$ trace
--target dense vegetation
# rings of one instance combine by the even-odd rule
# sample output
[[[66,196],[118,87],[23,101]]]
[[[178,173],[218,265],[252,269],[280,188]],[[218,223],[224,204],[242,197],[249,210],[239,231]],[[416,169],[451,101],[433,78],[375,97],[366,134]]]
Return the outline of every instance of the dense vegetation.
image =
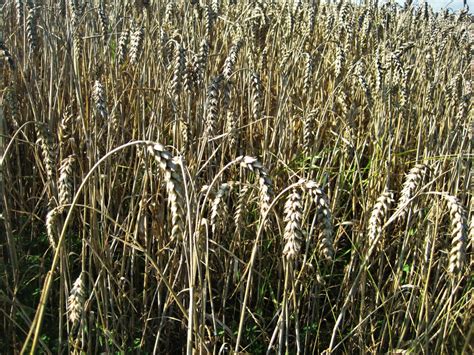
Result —
[[[0,27],[1,161],[0,352],[83,353],[117,352],[284,353],[473,353],[474,309],[473,142],[471,18],[467,11],[434,13],[429,6],[382,4],[354,5],[346,1],[330,4],[317,1],[156,1],[3,0]]]

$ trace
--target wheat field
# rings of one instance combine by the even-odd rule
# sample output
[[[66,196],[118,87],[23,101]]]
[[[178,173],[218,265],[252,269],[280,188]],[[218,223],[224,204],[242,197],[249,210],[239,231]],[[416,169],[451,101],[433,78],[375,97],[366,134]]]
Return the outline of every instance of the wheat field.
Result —
[[[467,10],[434,12],[428,5],[364,2],[276,1],[44,0],[2,0],[0,18],[0,353],[89,354],[108,353],[269,354],[461,354],[474,353],[474,185],[473,181],[474,123],[471,101],[474,69],[472,17]]]

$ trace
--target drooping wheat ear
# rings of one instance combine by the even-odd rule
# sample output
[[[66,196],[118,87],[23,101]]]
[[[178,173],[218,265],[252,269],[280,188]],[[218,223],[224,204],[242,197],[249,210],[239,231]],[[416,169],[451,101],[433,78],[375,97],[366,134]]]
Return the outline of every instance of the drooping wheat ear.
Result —
[[[36,7],[33,1],[29,0],[27,4],[28,4],[28,12],[27,16],[26,25],[27,38],[30,49],[33,51],[38,47],[37,28],[37,16]]]
[[[261,163],[256,158],[248,156],[242,157],[243,156],[236,158],[236,162],[239,162],[242,167],[248,169],[256,174],[259,180],[260,196],[260,210],[261,216],[264,216],[270,207],[271,200],[273,193],[272,182],[266,171]]]
[[[181,170],[181,160],[177,157],[173,158],[170,152],[165,149],[163,145],[159,143],[147,145],[147,150],[154,158],[163,172],[168,196],[168,202],[170,207],[172,222],[171,240],[183,240],[185,229],[185,203],[183,181]]]
[[[206,115],[205,119],[206,129],[205,133],[211,137],[215,134],[215,129],[219,114],[219,92],[222,81],[222,77],[223,76],[219,75],[212,80],[208,87],[205,107],[206,111]]]
[[[69,295],[67,303],[67,311],[69,315],[69,320],[73,325],[77,323],[81,317],[83,310],[84,303],[85,299],[85,294],[83,276],[82,272],[75,281]]]
[[[102,84],[97,80],[96,80],[94,84],[93,90],[92,93],[92,97],[95,104],[98,115],[102,118],[105,119],[108,117],[108,113],[106,105],[105,91]]]
[[[101,2],[98,9],[99,22],[100,26],[101,34],[104,38],[107,36],[108,30],[108,19],[105,10],[104,4]]]
[[[173,75],[171,83],[171,91],[174,99],[177,101],[179,100],[179,95],[181,91],[183,75],[186,67],[185,56],[185,52],[183,47],[177,42],[175,46],[175,51],[173,65]]]
[[[336,49],[336,57],[334,65],[335,69],[335,73],[334,71],[336,77],[340,77],[342,73],[345,66],[346,57],[345,52],[341,44],[338,43]]]
[[[329,205],[329,200],[323,189],[315,182],[310,180],[305,183],[304,187],[309,193],[313,202],[316,206],[317,210],[317,216],[316,220],[321,230],[319,237],[319,245],[318,247],[320,255],[327,260],[332,260],[334,256],[334,245],[333,238],[334,230],[331,211]]]
[[[2,41],[0,39],[0,60],[8,62],[8,63],[12,69],[16,66],[15,65],[13,58],[10,53],[8,49]]]
[[[258,119],[261,118],[262,113],[263,101],[262,93],[261,82],[260,76],[256,73],[252,73],[251,76],[251,88],[252,112],[254,119]]]
[[[59,169],[58,189],[59,205],[64,206],[70,203],[71,199],[72,191],[72,170],[75,159],[75,155],[70,155],[62,161],[61,165]]]
[[[121,33],[119,38],[117,50],[117,60],[119,64],[123,64],[125,60],[127,55],[127,48],[129,37],[129,31],[125,29],[121,32]]]
[[[56,229],[58,216],[62,213],[62,210],[59,206],[48,211],[45,222],[47,235],[48,236],[48,240],[53,250],[55,250],[57,245],[56,243],[57,235]]]
[[[243,213],[245,209],[245,199],[247,194],[249,190],[249,186],[247,185],[241,185],[241,188],[239,192],[235,210],[234,213],[234,223],[237,228],[240,228],[243,220]]]
[[[222,73],[225,79],[229,81],[230,77],[234,71],[235,65],[237,61],[238,55],[239,52],[243,44],[243,40],[239,39],[230,47],[229,53],[224,63]]]
[[[193,57],[193,61],[194,71],[196,79],[197,84],[199,85],[203,82],[205,69],[206,67],[209,54],[209,45],[207,40],[203,39],[200,44],[199,52]]]
[[[363,61],[359,61],[356,66],[355,71],[355,75],[366,97],[368,105],[371,106],[372,104],[372,96],[370,87],[367,82],[365,78],[365,66]]]
[[[218,223],[218,219],[223,222],[228,214],[228,209],[225,200],[228,195],[232,190],[234,185],[233,181],[228,183],[223,183],[219,188],[214,199],[213,200],[211,206],[211,217],[210,219],[211,229],[214,236]]]
[[[289,263],[294,260],[299,254],[301,247],[302,233],[301,224],[303,208],[302,207],[301,195],[296,188],[294,188],[286,201],[284,209],[284,220],[285,224],[284,237],[284,242],[283,255]]]
[[[451,249],[449,253],[449,262],[448,271],[450,275],[454,276],[461,273],[462,271],[466,255],[467,232],[468,230],[467,225],[466,214],[464,209],[460,202],[456,197],[447,194],[442,196],[446,202],[450,212],[451,221],[452,237]]]
[[[40,147],[43,159],[45,170],[49,181],[54,181],[55,159],[55,155],[52,138],[50,133],[46,126],[42,125],[37,125],[37,143]]]
[[[137,64],[139,60],[142,53],[143,47],[144,32],[141,26],[137,25],[131,34],[130,39],[130,64],[135,65]]]
[[[316,116],[318,111],[315,108],[308,113],[304,119],[303,124],[303,151],[305,155],[307,155],[311,153],[314,142],[314,132]]]
[[[314,63],[312,57],[309,53],[305,53],[306,60],[304,69],[303,82],[303,87],[304,95],[308,95],[310,89],[312,85],[312,80]]]
[[[368,250],[370,251],[377,247],[381,246],[380,238],[382,231],[382,227],[384,222],[387,217],[389,209],[394,201],[393,197],[393,193],[389,191],[384,191],[378,198],[372,209],[371,215],[369,219],[368,228],[369,248]]]
[[[412,205],[413,201],[412,199],[421,186],[421,185],[428,175],[430,170],[428,166],[424,164],[417,164],[412,168],[406,176],[398,203],[397,210],[399,220],[403,220],[406,216]]]

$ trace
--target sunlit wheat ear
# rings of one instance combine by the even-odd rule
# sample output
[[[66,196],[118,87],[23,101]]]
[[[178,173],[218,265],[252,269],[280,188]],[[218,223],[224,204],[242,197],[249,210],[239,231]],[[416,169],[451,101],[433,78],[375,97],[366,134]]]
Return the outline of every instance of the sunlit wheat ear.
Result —
[[[456,120],[459,122],[464,122],[467,118],[470,111],[471,95],[472,97],[471,93],[467,93],[469,94],[463,95],[460,99],[459,104],[457,109]]]
[[[215,17],[219,16],[220,12],[220,0],[212,0],[211,3],[211,8]]]
[[[380,246],[381,244],[380,238],[381,238],[383,224],[388,215],[388,212],[392,205],[394,201],[392,192],[384,191],[379,197],[373,207],[371,213],[368,225],[369,251]]]
[[[100,26],[101,34],[104,38],[107,36],[108,30],[108,26],[109,22],[105,11],[104,4],[101,2],[98,9],[99,22]]]
[[[209,6],[205,6],[203,10],[204,14],[205,35],[206,40],[211,40],[212,33],[214,22],[214,15],[211,7]]]
[[[308,113],[304,119],[303,124],[303,151],[305,155],[311,154],[314,142],[314,133],[317,111],[318,110],[313,110]]]
[[[468,239],[470,244],[471,252],[474,252],[474,215],[473,213],[470,219],[469,226],[469,234]],[[474,260],[473,261],[474,263]]]
[[[309,8],[307,12],[306,21],[306,25],[304,31],[304,35],[309,37],[313,34],[315,26],[316,10],[316,3],[311,4],[313,5],[309,5]]]
[[[235,162],[239,162],[242,167],[248,169],[256,174],[259,180],[260,196],[260,210],[261,216],[264,216],[269,209],[273,193],[272,182],[266,171],[261,163],[256,158],[248,156],[243,157],[238,157]],[[268,223],[268,217],[265,222]]]
[[[260,72],[263,72],[267,70],[268,62],[268,49],[266,46],[262,51],[260,55],[258,64],[258,68]]]
[[[48,240],[53,250],[55,250],[57,245],[56,241],[57,237],[56,229],[57,225],[57,221],[59,216],[62,212],[62,208],[61,207],[57,207],[52,209],[47,213],[45,222],[47,235],[48,236]]]
[[[69,295],[67,303],[67,309],[69,321],[73,324],[77,323],[81,317],[83,310],[85,294],[83,276],[82,272],[74,283]]]
[[[309,193],[313,202],[316,206],[317,210],[317,218],[318,228],[321,230],[318,241],[319,245],[318,247],[320,255],[327,260],[332,260],[334,256],[334,241],[333,243],[334,228],[332,218],[332,214],[329,205],[329,200],[323,189],[314,181],[308,181],[304,186]]]
[[[58,133],[57,131],[58,141],[60,146],[61,152],[63,151],[64,147],[69,139],[71,139],[72,133],[73,116],[70,111],[70,107],[67,107],[64,112],[58,126]]]
[[[203,39],[200,44],[199,51],[193,58],[192,64],[193,66],[193,70],[195,74],[195,79],[198,85],[202,84],[204,77],[205,70],[207,66],[207,64],[209,53],[209,45],[207,40]]]
[[[22,26],[23,24],[23,18],[24,14],[23,5],[23,1],[21,0],[15,0],[15,6],[17,18],[17,22],[18,26]]]
[[[305,53],[305,63],[303,79],[303,94],[308,95],[310,91],[310,89],[313,83],[312,80],[314,65],[313,59],[311,55],[309,53]]]
[[[164,13],[163,23],[167,24],[171,24],[173,18],[176,11],[176,4],[173,2],[168,2],[165,9],[165,15]]]
[[[219,92],[222,82],[222,76],[220,75],[213,79],[208,88],[205,106],[206,113],[205,120],[206,127],[205,128],[205,133],[211,138],[215,133],[215,129],[217,122],[219,114]]]
[[[28,12],[26,22],[26,30],[28,43],[30,47],[31,51],[35,51],[38,47],[37,24],[37,11],[36,6],[32,0],[28,1]]]
[[[381,49],[379,45],[376,50],[375,61],[375,86],[376,96],[377,94],[380,98],[381,96],[381,91],[383,86],[384,80],[384,68],[382,64],[382,59],[380,53]]]
[[[301,249],[302,232],[301,228],[302,212],[302,205],[301,196],[297,189],[293,189],[286,201],[284,211],[284,221],[285,223],[283,257],[290,262],[296,259]]]
[[[71,155],[63,160],[59,169],[58,189],[59,205],[62,209],[63,207],[71,202],[72,186],[72,181],[71,183],[73,166],[75,159],[75,155]]]
[[[459,200],[455,197],[450,195],[442,195],[447,204],[450,214],[451,220],[452,238],[451,249],[449,253],[449,263],[448,270],[449,274],[453,276],[462,273],[462,271],[466,256],[467,231],[468,231],[465,211]]]
[[[186,65],[183,74],[183,87],[184,91],[188,94],[188,96],[192,94],[193,90],[197,85],[196,74],[194,71],[194,66],[191,60],[186,60]]]
[[[414,202],[412,199],[420,188],[423,182],[427,177],[430,171],[428,166],[424,164],[417,164],[412,168],[406,176],[398,203],[397,209],[399,221],[405,218]]]
[[[232,73],[233,73],[236,62],[237,62],[238,54],[243,44],[243,40],[239,39],[230,47],[229,53],[225,61],[222,72],[223,75],[226,80],[229,80]]]
[[[258,119],[261,118],[262,113],[263,101],[262,94],[261,81],[259,75],[255,73],[251,73],[251,97],[252,111],[254,119]]]
[[[408,70],[404,70],[402,74],[401,79],[399,83],[399,90],[400,104],[401,108],[405,108],[408,101]]]
[[[238,137],[237,122],[237,120],[233,111],[232,110],[228,110],[226,116],[226,133],[228,134],[229,146],[231,150],[234,150],[236,146]]]
[[[108,117],[108,113],[106,105],[105,91],[103,86],[97,79],[94,84],[93,90],[92,93],[92,97],[94,101],[97,112],[104,120]]]
[[[355,71],[355,75],[357,79],[359,84],[365,95],[367,100],[367,104],[372,107],[372,96],[370,87],[367,82],[365,78],[365,65],[363,61],[359,61],[356,66]]]
[[[234,223],[237,229],[241,228],[243,221],[243,217],[246,206],[246,200],[247,194],[249,190],[249,186],[247,185],[241,185],[240,191],[239,192],[235,209],[233,219],[234,217]]]
[[[181,45],[177,43],[175,47],[175,50],[173,64],[173,76],[171,82],[171,90],[174,100],[177,101],[179,100],[179,95],[181,91],[183,75],[186,67],[185,57],[185,53],[184,49]]]
[[[336,77],[340,77],[342,73],[345,66],[346,57],[345,52],[343,48],[339,43],[336,48],[336,56],[334,64],[335,72],[334,72]]]
[[[40,147],[44,165],[48,180],[52,181],[56,180],[54,178],[55,163],[56,159],[55,152],[53,148],[53,143],[51,135],[48,129],[43,125],[37,125],[37,143]]]
[[[185,229],[185,204],[183,180],[181,170],[181,161],[177,158],[173,158],[170,152],[167,151],[162,144],[147,144],[147,150],[154,158],[163,172],[168,196],[168,202],[170,207],[172,222],[171,240],[183,240]]]
[[[129,37],[129,31],[125,29],[121,32],[121,33],[119,38],[117,50],[117,60],[119,64],[121,64],[125,61],[127,54],[127,48]]]
[[[211,215],[210,222],[212,233],[214,234],[218,225],[219,221],[224,221],[226,216],[228,215],[228,211],[227,204],[225,200],[233,188],[234,184],[232,181],[228,183],[223,183],[219,188],[214,199],[213,200],[211,206]]]
[[[143,49],[144,32],[141,26],[135,26],[135,27],[133,31],[130,36],[130,64],[135,65],[137,64],[141,56]]]

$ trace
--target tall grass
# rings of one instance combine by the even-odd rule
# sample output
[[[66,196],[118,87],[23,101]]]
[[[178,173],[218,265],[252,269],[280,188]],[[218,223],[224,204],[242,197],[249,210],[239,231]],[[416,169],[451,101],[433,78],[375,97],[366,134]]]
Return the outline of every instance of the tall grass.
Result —
[[[434,13],[428,5],[326,3],[317,1],[91,1],[8,0],[0,3],[1,159],[0,347],[7,353],[118,353],[234,353],[473,353],[473,160],[472,67],[472,20],[467,11]]]

